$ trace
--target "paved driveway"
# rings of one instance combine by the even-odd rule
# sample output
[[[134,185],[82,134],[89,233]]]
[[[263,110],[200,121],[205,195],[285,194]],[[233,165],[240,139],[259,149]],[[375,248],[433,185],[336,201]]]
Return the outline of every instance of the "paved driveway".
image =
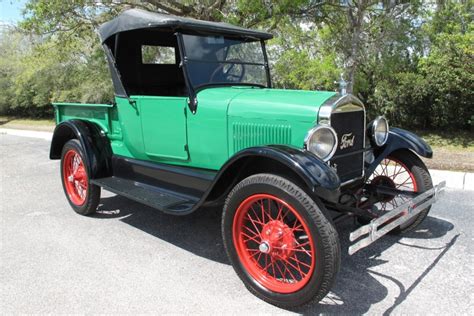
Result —
[[[8,135],[0,135],[0,169],[1,267],[0,272],[2,313],[251,313],[321,313],[380,314],[384,313],[425,314],[474,313],[474,274],[473,191],[448,190],[419,229],[403,238],[389,236],[353,256],[346,255],[348,245],[347,236],[354,227],[350,220],[338,227],[343,245],[342,267],[333,290],[322,303],[290,311],[279,309],[256,298],[248,292],[233,271],[226,258],[220,236],[220,215],[218,209],[203,209],[187,217],[169,216],[124,198],[105,192],[97,215],[90,217],[77,216],[70,208],[63,194],[59,176],[58,161],[48,161],[49,141]]]

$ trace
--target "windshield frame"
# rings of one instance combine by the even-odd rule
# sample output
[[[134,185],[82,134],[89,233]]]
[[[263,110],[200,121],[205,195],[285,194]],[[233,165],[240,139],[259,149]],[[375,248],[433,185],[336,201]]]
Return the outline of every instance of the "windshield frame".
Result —
[[[202,90],[212,87],[235,86],[246,86],[264,88],[271,88],[272,86],[270,72],[265,40],[251,37],[245,38],[240,37],[235,37],[236,40],[242,39],[244,43],[246,38],[250,42],[255,42],[259,41],[262,49],[264,63],[243,62],[221,61],[219,63],[251,65],[256,65],[263,66],[265,71],[266,81],[267,82],[266,86],[258,83],[245,83],[233,82],[225,83],[221,82],[217,83],[207,83],[196,86],[192,85],[190,77],[189,69],[186,64],[190,61],[197,61],[187,57],[186,51],[183,38],[183,33],[177,31],[176,35],[178,40],[178,44],[181,61],[180,67],[182,67],[185,81],[189,93],[188,105],[192,113],[195,114],[197,109],[197,93]],[[184,33],[187,35],[192,35],[205,37],[208,36],[217,36],[214,34],[192,34]],[[215,63],[214,61],[198,60],[198,62],[208,62]],[[225,37],[234,39],[234,37],[232,37],[225,35]],[[224,36],[222,35],[216,34],[219,36]]]

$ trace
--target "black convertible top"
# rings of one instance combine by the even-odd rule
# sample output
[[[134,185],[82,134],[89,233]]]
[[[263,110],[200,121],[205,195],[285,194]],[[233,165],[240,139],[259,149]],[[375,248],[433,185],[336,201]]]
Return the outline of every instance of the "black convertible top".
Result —
[[[118,33],[139,29],[158,28],[189,31],[194,32],[246,37],[265,40],[273,38],[272,34],[255,30],[247,29],[226,23],[218,22],[211,22],[165,14],[149,12],[141,9],[131,9],[125,11],[113,19],[100,26],[99,33],[102,43],[112,36]]]

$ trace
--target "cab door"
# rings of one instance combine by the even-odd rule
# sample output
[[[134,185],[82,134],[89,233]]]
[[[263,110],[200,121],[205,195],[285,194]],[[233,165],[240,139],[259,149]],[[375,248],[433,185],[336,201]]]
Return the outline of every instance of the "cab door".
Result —
[[[141,110],[141,114],[142,128],[145,152],[151,159],[166,160],[170,159],[175,160],[186,160],[189,158],[187,148],[186,113],[186,97],[180,97],[140,96],[139,102]]]
[[[150,159],[161,160],[188,160],[186,117],[185,110],[187,106],[184,80],[183,73],[179,65],[180,61],[176,39],[173,35],[171,38],[158,38],[142,43],[141,48],[141,59],[136,69],[138,74],[135,83],[139,86],[137,92],[141,93],[139,103],[145,153]]]

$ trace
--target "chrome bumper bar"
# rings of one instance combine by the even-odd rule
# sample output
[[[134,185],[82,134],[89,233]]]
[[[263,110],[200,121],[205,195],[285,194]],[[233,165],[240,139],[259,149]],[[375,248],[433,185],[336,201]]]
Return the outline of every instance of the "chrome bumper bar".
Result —
[[[372,220],[369,224],[360,227],[351,233],[349,237],[350,241],[353,242],[363,236],[367,235],[365,238],[361,239],[350,246],[348,250],[349,255],[351,255],[363,248],[368,246],[395,228],[403,224],[418,214],[436,201],[445,188],[446,182],[443,181],[431,189],[421,194],[392,210],[380,217]],[[380,230],[379,227],[383,225],[385,225]]]

